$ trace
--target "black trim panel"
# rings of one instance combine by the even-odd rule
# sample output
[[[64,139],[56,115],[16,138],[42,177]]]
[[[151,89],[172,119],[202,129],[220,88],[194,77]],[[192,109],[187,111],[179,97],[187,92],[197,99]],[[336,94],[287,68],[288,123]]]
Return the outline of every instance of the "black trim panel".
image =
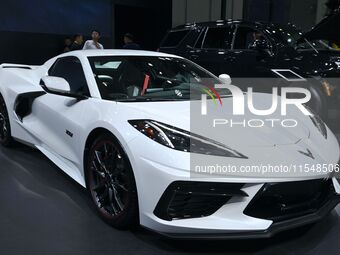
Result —
[[[32,70],[32,68],[27,66],[2,66],[3,69],[23,69]]]
[[[37,91],[35,92],[31,92],[20,94],[17,97],[14,106],[14,110],[20,121],[22,122],[24,117],[26,117],[31,114],[32,110],[32,105],[36,98],[46,94],[46,92],[44,91]]]

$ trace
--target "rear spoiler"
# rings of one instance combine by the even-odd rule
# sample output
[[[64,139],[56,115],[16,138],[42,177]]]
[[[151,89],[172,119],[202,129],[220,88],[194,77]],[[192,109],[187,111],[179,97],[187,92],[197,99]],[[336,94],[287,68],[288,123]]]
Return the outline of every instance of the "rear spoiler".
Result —
[[[5,69],[14,68],[25,69],[32,70],[34,66],[25,65],[17,64],[9,64],[5,63],[0,65],[0,69]]]

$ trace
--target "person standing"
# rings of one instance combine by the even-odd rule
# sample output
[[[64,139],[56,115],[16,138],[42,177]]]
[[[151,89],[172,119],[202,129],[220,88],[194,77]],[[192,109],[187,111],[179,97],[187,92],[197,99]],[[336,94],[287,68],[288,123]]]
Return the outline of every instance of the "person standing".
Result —
[[[91,36],[92,36],[92,40],[90,40],[86,41],[84,45],[83,50],[91,50],[100,49],[104,49],[103,45],[99,43],[100,37],[100,32],[97,30],[93,30]]]
[[[80,34],[78,34],[74,36],[74,40],[70,48],[71,51],[80,50],[82,49],[83,45],[83,36]]]
[[[63,53],[69,52],[71,49],[72,42],[71,38],[68,37],[64,39],[64,42]]]
[[[127,32],[124,36],[124,44],[123,49],[138,50],[142,49],[141,48],[139,44],[138,46],[138,44],[134,42],[134,36],[132,34],[128,33]]]

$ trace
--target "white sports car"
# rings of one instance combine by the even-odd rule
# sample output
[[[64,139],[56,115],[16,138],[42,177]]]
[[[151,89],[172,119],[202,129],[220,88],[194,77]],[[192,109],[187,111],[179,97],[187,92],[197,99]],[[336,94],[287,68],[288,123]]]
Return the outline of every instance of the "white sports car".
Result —
[[[44,154],[68,175],[89,191],[99,214],[105,221],[117,228],[125,228],[137,224],[170,237],[189,238],[235,238],[268,237],[280,231],[316,221],[333,209],[339,201],[340,186],[336,179],[325,172],[293,178],[271,178],[234,175],[219,177],[192,178],[190,157],[197,154],[203,161],[212,157],[226,157],[231,165],[248,165],[270,159],[274,162],[289,160],[298,166],[307,164],[336,165],[340,155],[338,142],[328,127],[317,117],[305,116],[296,110],[295,117],[303,122],[296,128],[294,142],[284,143],[285,139],[292,141],[292,135],[278,127],[266,133],[266,143],[262,142],[259,129],[235,128],[225,134],[231,143],[223,144],[201,134],[190,133],[190,104],[194,100],[187,95],[193,79],[196,87],[206,87],[201,81],[207,78],[219,84],[221,80],[191,62],[176,56],[154,52],[115,50],[69,52],[56,57],[39,66],[4,64],[0,66],[0,143],[5,146],[11,146],[14,140],[33,146]],[[220,99],[224,106],[231,106],[232,97],[222,95]],[[266,99],[266,95],[258,94],[260,98]]]

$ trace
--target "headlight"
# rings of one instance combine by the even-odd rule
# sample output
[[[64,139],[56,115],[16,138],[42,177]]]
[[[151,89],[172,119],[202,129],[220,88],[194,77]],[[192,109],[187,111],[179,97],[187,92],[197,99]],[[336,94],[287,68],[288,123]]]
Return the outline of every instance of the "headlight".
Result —
[[[303,106],[309,111],[311,115],[309,115],[310,118],[314,125],[320,132],[324,137],[326,140],[328,135],[327,132],[327,127],[326,125],[320,117],[316,114],[314,112],[309,106],[305,105]]]
[[[200,154],[219,156],[227,157],[242,158],[247,158],[247,157],[236,151],[222,144],[217,142],[189,132],[165,124],[150,120],[130,120],[129,123],[140,132],[152,140],[175,150]]]
[[[315,114],[312,111],[312,115],[309,116],[315,126],[325,138],[326,140],[327,138],[327,129],[326,125],[319,116]]]

